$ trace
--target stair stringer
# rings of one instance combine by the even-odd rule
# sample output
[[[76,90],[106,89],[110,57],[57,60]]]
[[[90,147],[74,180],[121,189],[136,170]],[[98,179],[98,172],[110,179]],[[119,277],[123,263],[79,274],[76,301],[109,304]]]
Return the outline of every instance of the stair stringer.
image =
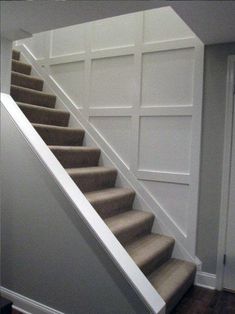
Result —
[[[4,195],[3,210],[7,212],[13,210],[10,214],[12,219],[4,217],[5,221],[10,222],[19,236],[23,233],[16,228],[21,228],[23,224],[28,226],[26,233],[30,231],[33,241],[29,241],[27,248],[33,257],[33,261],[38,265],[32,266],[41,274],[41,266],[37,263],[37,259],[31,249],[38,249],[36,244],[40,243],[39,248],[39,255],[41,246],[40,238],[43,238],[44,244],[47,240],[48,229],[52,228],[50,224],[57,216],[54,211],[59,211],[74,225],[77,239],[77,232],[83,240],[76,240],[79,246],[84,247],[83,241],[87,241],[101,259],[104,270],[120,279],[117,285],[121,290],[128,285],[127,292],[138,298],[134,300],[130,298],[130,303],[146,308],[146,313],[165,314],[165,303],[161,297],[135,263],[107,226],[51,151],[11,97],[10,95],[1,93],[1,107],[3,156],[2,160],[5,167],[3,175],[6,186],[11,186],[12,181],[16,182],[15,196],[9,198],[10,192]],[[68,238],[66,241],[54,240],[53,246],[50,241],[54,235],[53,228],[49,241],[49,249],[42,252],[42,256],[50,255],[54,244],[58,242],[62,247],[55,249],[62,254],[58,258],[64,261],[63,256],[65,247],[72,248],[69,254],[75,252],[77,263],[86,261],[87,266],[91,264],[87,262],[87,255],[80,258],[83,251],[76,250],[74,246],[68,245]],[[42,232],[43,237],[33,234],[37,228],[31,228],[32,217],[27,220],[29,208],[34,208],[33,222],[45,228],[47,232]],[[27,255],[27,250],[10,250],[4,256],[5,260],[10,257],[10,261],[16,261],[19,251]],[[26,183],[22,185],[21,180],[16,180],[16,175],[22,174],[28,178]],[[10,244],[17,247],[23,245],[16,236]],[[38,175],[38,164],[40,168],[39,177],[40,183],[28,174],[35,170],[34,176]],[[55,231],[62,235],[65,230],[61,233],[62,223],[57,221]],[[34,197],[22,197],[22,203],[19,198],[31,189]],[[37,220],[34,215],[41,214],[39,209],[43,209],[43,220]],[[6,276],[7,285],[1,288],[11,288],[7,286],[11,285],[11,276]],[[22,283],[17,276],[17,291]],[[10,175],[8,162],[13,160]],[[46,269],[49,273],[54,265],[50,264]],[[5,225],[5,231],[11,232],[9,225]],[[60,274],[68,277],[67,269]],[[41,194],[41,188],[51,196]],[[28,272],[28,268],[23,267],[23,275]],[[18,227],[18,223],[14,224],[14,219],[18,220],[21,227]],[[74,270],[74,265],[70,265],[70,271]],[[20,273],[18,267],[18,272],[14,272],[14,276]],[[29,158],[22,154],[17,152],[24,152]],[[19,157],[19,168],[16,161]],[[58,210],[58,203],[62,206]],[[98,267],[97,263],[91,267]],[[53,289],[49,291],[54,295]],[[25,240],[24,231],[22,238]],[[20,209],[24,209],[23,215]],[[14,216],[17,209],[17,217]],[[25,214],[24,219],[20,217]],[[49,283],[51,283],[49,275]]]
[[[54,94],[57,96],[56,108],[69,111],[71,115],[69,125],[71,127],[81,127],[86,131],[84,141],[84,145],[99,147],[102,152],[100,159],[100,164],[107,166],[115,166],[118,171],[117,182],[117,186],[128,186],[135,190],[136,194],[134,203],[134,207],[140,209],[153,213],[156,218],[153,227],[153,232],[171,236],[175,239],[175,244],[173,253],[173,257],[193,262],[197,265],[199,270],[201,266],[201,262],[193,253],[196,244],[188,242],[187,234],[185,234],[163,207],[152,196],[141,184],[136,177],[125,164],[116,152],[111,146],[97,131],[89,122],[86,118],[84,109],[78,109],[69,98],[61,89],[47,72],[44,65],[40,61],[40,59],[37,60],[30,51],[23,43],[15,47],[22,52],[21,58],[32,65],[32,74],[41,77],[44,81],[44,91]]]

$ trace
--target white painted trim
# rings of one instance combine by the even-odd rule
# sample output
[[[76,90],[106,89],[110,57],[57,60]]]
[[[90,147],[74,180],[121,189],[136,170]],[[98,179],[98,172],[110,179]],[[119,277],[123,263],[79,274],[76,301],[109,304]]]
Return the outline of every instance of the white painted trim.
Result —
[[[193,92],[192,132],[191,147],[190,174],[190,185],[189,183],[190,191],[190,204],[188,213],[187,226],[187,232],[188,244],[191,246],[189,251],[192,256],[196,256],[197,227],[198,215],[199,188],[200,164],[201,140],[201,133],[202,113],[203,91],[203,84],[204,62],[204,45],[196,39],[195,44],[195,60],[194,69]]]
[[[216,275],[214,274],[198,271],[196,275],[195,284],[197,286],[203,287],[209,289],[216,289]]]
[[[88,227],[97,240],[126,279],[146,306],[147,306],[152,313],[165,313],[165,303],[161,297],[153,287],[131,258],[126,251],[89,202],[48,147],[19,108],[10,95],[1,93],[1,101],[2,109],[6,111],[12,119],[17,127],[25,138],[29,144],[29,145],[50,175],[53,177],[60,190],[71,203],[77,213]]]
[[[13,308],[17,309],[25,314],[32,314],[30,313],[37,314],[63,314],[63,312],[58,311],[54,309],[36,301],[26,297],[11,290],[1,287],[0,290],[2,295],[13,302]]]
[[[140,110],[140,116],[145,116],[143,117],[150,116],[192,116],[193,107],[192,105],[188,105],[189,106],[151,106],[141,107]]]
[[[180,173],[168,172],[158,171],[146,170],[140,169],[139,171],[138,169],[136,174],[139,179],[141,179],[149,181],[166,182],[179,184],[183,184],[188,185],[190,182],[190,174],[188,173]]]
[[[223,257],[225,253],[226,241],[227,218],[228,212],[229,190],[231,159],[232,140],[233,122],[233,98],[235,79],[234,75],[235,63],[235,56],[228,56],[227,75],[226,100],[225,126],[224,139],[223,161],[222,176],[221,198],[220,209],[219,237],[218,240],[217,263],[217,267],[216,271],[217,277],[217,282],[216,286],[219,291],[223,288],[223,276],[224,272]]]
[[[184,38],[172,40],[162,41],[161,42],[145,43],[142,45],[142,49],[143,53],[147,53],[165,51],[169,50],[186,49],[194,48],[195,44],[199,42],[198,41],[196,38],[191,37],[189,38]]]
[[[203,44],[196,38],[184,38],[163,42],[142,44],[143,34],[143,13],[136,14],[139,31],[136,31],[135,46],[127,49],[134,49],[135,88],[133,90],[133,107],[123,108],[104,108],[106,107],[97,108],[91,107],[89,96],[89,80],[91,73],[91,63],[92,55],[90,47],[86,47],[85,72],[85,100],[84,107],[81,111],[49,74],[44,72],[25,45],[17,46],[36,69],[40,76],[44,79],[46,88],[49,87],[49,91],[57,95],[57,103],[61,108],[65,107],[73,116],[80,126],[86,130],[86,138],[90,144],[98,146],[103,152],[102,157],[117,168],[121,181],[135,190],[138,197],[138,202],[139,208],[153,212],[157,219],[157,224],[161,226],[162,233],[166,233],[174,237],[176,240],[177,251],[182,253],[181,258],[194,261],[195,257],[197,217],[198,189],[198,184],[200,156],[200,143],[201,121],[203,74]],[[189,176],[173,175],[168,179],[165,174],[161,175],[167,180],[173,180],[173,183],[186,184],[190,184],[190,191],[193,200],[189,205],[192,207],[187,215],[187,222],[188,226],[185,232],[178,226],[163,207],[139,181],[137,177],[139,152],[139,138],[140,120],[141,116],[150,116],[148,115],[161,116],[192,116],[193,127],[195,130],[192,140],[192,148],[191,146],[192,159]],[[172,104],[170,106],[146,107],[141,107],[141,82],[143,47],[158,49],[160,51],[172,49],[195,48],[195,56],[194,89],[193,102],[184,106],[176,106]],[[93,116],[131,116],[131,164],[127,166],[114,149],[95,128],[88,120]],[[155,172],[149,172],[149,180],[158,179]],[[90,36],[90,24],[87,25],[87,36]],[[118,51],[120,47],[111,48]],[[107,51],[110,49],[105,49],[102,51]],[[180,182],[175,182],[178,178]],[[50,62],[47,58],[46,63]],[[147,173],[144,174],[146,179]]]
[[[195,256],[191,253],[191,249],[194,248],[195,244],[188,241],[188,237],[168,214],[161,205],[146,189],[137,179],[135,174],[136,174],[138,163],[138,150],[139,140],[138,136],[139,132],[139,115],[138,111],[140,107],[140,98],[134,107],[128,110],[133,110],[132,119],[132,130],[133,134],[132,151],[132,160],[131,173],[127,166],[120,158],[120,157],[89,122],[87,109],[80,111],[66,94],[56,83],[41,67],[34,58],[32,54],[24,44],[16,47],[22,51],[22,57],[25,57],[25,61],[30,63],[36,71],[44,80],[48,92],[53,93],[57,96],[57,105],[59,102],[61,108],[63,108],[69,111],[80,126],[86,130],[86,136],[89,140],[90,144],[97,146],[101,149],[103,153],[102,155],[117,168],[119,175],[126,186],[129,186],[133,188],[144,206],[144,209],[153,213],[157,218],[157,219],[152,230],[158,232],[154,228],[160,225],[162,232],[174,237],[176,241],[174,252],[178,252],[174,256],[193,262],[195,261]],[[89,89],[89,80],[87,80],[86,84]],[[86,103],[89,105],[89,98]],[[196,221],[192,223],[196,226]],[[141,66],[138,70],[142,70]]]

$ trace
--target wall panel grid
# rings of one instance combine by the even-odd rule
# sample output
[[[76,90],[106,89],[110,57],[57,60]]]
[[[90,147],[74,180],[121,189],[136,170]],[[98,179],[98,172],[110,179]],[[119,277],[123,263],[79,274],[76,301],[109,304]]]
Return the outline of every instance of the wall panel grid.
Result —
[[[200,144],[202,89],[203,57],[203,45],[195,35],[172,10],[164,8],[159,10],[147,11],[84,24],[45,33],[44,42],[49,43],[45,47],[44,56],[38,59],[38,63],[44,67],[48,74],[62,94],[68,98],[90,124],[106,142],[129,170],[135,175],[137,179],[151,194],[151,190],[163,195],[162,199],[166,196],[165,190],[167,187],[172,190],[172,200],[176,194],[178,199],[185,198],[190,201],[185,206],[184,216],[185,222],[181,225],[177,223],[179,217],[174,217],[174,213],[169,214],[189,240],[189,252],[194,253],[196,225]],[[166,209],[169,203],[162,201],[162,208]],[[156,187],[151,186],[155,182]]]

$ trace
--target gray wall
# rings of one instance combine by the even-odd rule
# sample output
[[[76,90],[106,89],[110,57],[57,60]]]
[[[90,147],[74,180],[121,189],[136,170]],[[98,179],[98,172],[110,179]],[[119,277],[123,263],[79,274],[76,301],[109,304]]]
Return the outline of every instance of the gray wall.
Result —
[[[7,39],[3,37],[1,37],[1,48],[0,52],[1,54],[0,69],[1,77],[0,84],[0,88],[1,92],[9,94],[10,90],[10,84],[11,64],[12,44],[12,42]]]
[[[27,143],[20,132],[3,109],[2,114],[2,159],[1,163],[2,177],[2,268],[2,286],[48,306],[66,313],[112,314],[125,313],[149,313],[141,300],[123,277],[120,272],[76,213],[72,205],[60,190],[53,178],[47,171]]]
[[[227,64],[227,59],[229,55],[235,54],[235,43],[206,46],[205,53],[204,93],[202,128],[202,143],[201,166],[199,205],[197,248],[197,255],[203,263],[203,271],[211,273],[216,273],[216,262],[218,241],[221,186],[223,151],[224,130],[225,116],[226,86]]]

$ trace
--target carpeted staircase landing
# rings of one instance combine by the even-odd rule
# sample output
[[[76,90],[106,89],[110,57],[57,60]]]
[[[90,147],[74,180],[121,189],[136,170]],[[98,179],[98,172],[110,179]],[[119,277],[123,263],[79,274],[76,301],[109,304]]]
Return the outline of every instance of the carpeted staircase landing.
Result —
[[[25,115],[80,189],[127,251],[132,258],[166,302],[168,313],[172,310],[193,283],[196,270],[195,264],[173,258],[171,256],[174,245],[174,239],[160,234],[153,234],[151,231],[154,219],[154,214],[132,208],[135,195],[135,191],[129,188],[121,187],[114,187],[117,174],[117,170],[109,167],[99,166],[100,149],[92,147],[83,146],[84,129],[68,128],[70,114],[66,111],[55,109],[56,96],[43,92],[43,80],[31,76],[31,65],[24,63],[20,61],[20,53],[14,50],[12,56],[11,95]]]

